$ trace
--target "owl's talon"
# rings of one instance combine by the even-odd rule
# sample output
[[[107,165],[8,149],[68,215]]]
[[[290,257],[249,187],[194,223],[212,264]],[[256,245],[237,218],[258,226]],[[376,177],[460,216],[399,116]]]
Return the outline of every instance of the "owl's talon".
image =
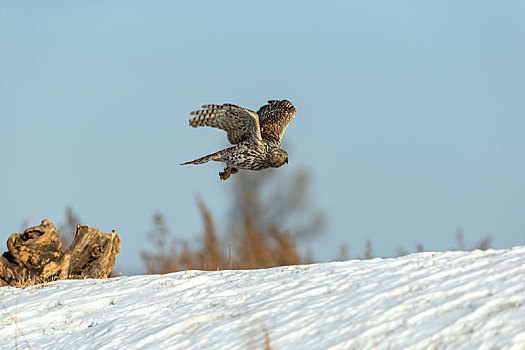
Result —
[[[224,171],[219,173],[220,179],[222,180],[226,180],[230,177],[231,173],[230,168],[228,168],[228,167],[224,169]]]
[[[240,171],[236,168],[228,167],[226,167],[223,172],[220,172],[219,175],[221,179],[222,180],[226,180],[233,174],[239,173],[237,172]]]

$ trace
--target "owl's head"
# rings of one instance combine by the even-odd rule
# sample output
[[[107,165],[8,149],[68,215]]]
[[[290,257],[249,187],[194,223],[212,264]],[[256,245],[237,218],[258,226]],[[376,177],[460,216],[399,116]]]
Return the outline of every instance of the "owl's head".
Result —
[[[276,148],[272,149],[269,155],[269,161],[271,165],[271,166],[276,168],[281,166],[288,162],[288,156],[287,152],[279,148]]]

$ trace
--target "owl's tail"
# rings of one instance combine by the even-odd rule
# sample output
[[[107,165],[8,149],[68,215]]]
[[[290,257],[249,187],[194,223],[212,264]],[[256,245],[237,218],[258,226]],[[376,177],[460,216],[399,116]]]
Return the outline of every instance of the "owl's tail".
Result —
[[[215,153],[214,153],[188,162],[182,163],[179,165],[183,165],[194,164],[194,165],[206,163],[210,161],[222,159],[222,151],[220,151]]]

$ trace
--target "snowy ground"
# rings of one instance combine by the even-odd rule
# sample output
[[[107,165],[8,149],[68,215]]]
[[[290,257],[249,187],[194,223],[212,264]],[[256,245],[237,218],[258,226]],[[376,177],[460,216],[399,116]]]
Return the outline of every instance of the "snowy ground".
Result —
[[[399,258],[340,262],[249,271],[187,272],[96,280],[61,281],[44,288],[33,287],[22,290],[4,287],[0,291],[0,349],[15,349],[15,340],[19,349],[57,349],[264,349],[267,344],[274,349],[525,349],[525,246],[512,249],[466,252],[420,253]],[[16,326],[8,313],[17,318],[17,326],[26,336],[15,336]]]

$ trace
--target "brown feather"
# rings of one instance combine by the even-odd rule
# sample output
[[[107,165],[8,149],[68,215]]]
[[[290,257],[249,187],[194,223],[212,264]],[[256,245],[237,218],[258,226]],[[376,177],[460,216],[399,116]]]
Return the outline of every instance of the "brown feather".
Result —
[[[257,113],[259,117],[259,121],[263,140],[268,141],[272,141],[280,146],[282,137],[287,127],[296,115],[296,110],[291,102],[284,100],[280,101],[270,100],[267,105],[262,106]]]

